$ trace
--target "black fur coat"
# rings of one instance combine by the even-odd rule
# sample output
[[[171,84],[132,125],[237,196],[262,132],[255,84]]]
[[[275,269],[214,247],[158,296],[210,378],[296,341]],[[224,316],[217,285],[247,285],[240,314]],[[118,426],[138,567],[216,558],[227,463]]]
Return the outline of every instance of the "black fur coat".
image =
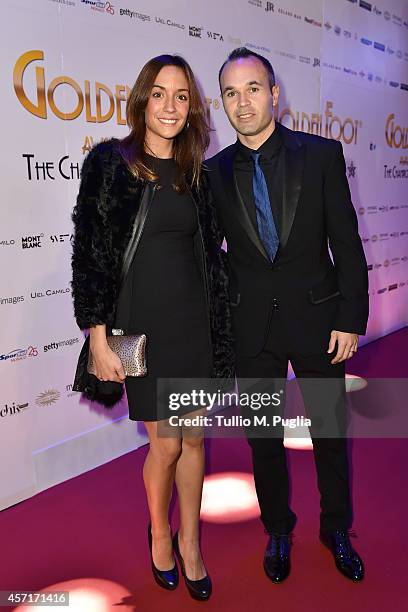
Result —
[[[145,181],[134,178],[119,152],[117,139],[111,139],[95,146],[86,157],[82,167],[79,193],[72,215],[74,230],[72,261],[72,289],[75,318],[80,329],[86,329],[93,325],[105,323],[110,328],[114,323],[120,287],[120,276],[125,249],[130,239],[133,225],[140,203]],[[199,227],[201,231],[207,278],[209,316],[213,350],[213,376],[229,378],[234,375],[234,358],[228,292],[228,282],[224,254],[220,247],[221,238],[218,228],[215,209],[207,182],[204,175],[201,188],[191,190],[197,209]]]

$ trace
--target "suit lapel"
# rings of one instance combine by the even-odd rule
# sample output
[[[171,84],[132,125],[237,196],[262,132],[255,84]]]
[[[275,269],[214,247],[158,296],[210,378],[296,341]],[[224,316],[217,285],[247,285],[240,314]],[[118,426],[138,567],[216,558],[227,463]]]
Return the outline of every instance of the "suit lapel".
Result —
[[[284,249],[288,241],[294,220],[300,195],[302,185],[304,162],[304,148],[300,140],[294,132],[277,123],[278,128],[283,140],[284,148],[283,181],[283,188],[282,211],[280,239],[280,250]]]
[[[238,221],[247,235],[249,239],[264,258],[269,261],[268,255],[255,227],[254,227],[238,187],[233,165],[236,149],[236,144],[227,148],[224,153],[220,158],[220,171],[223,182],[224,188],[226,192],[235,217]]]

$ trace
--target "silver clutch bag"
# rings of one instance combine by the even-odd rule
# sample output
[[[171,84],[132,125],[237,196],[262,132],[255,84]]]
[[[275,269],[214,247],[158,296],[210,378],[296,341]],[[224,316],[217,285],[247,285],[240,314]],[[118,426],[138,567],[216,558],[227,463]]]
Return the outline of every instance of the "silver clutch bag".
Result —
[[[107,341],[110,348],[120,359],[124,369],[126,376],[141,377],[146,376],[147,372],[145,352],[146,342],[146,335],[125,335],[122,329],[112,329],[112,336],[107,336]],[[91,350],[89,350],[87,368],[88,373],[95,375],[95,366]]]

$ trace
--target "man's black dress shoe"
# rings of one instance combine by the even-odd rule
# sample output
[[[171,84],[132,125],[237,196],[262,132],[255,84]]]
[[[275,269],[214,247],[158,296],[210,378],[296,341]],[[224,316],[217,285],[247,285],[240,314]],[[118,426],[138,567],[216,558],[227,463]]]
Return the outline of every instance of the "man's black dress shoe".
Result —
[[[291,567],[290,562],[291,538],[291,534],[282,534],[272,533],[269,538],[264,557],[263,565],[266,574],[271,581],[275,583],[279,583],[286,579],[290,572]]]
[[[183,559],[180,552],[178,538],[178,533],[177,531],[173,538],[173,547],[180,564],[181,568],[182,574],[184,578],[186,586],[192,598],[199,600],[204,601],[208,600],[212,592],[212,585],[210,577],[207,574],[204,578],[197,580],[190,580],[186,575],[184,563]]]
[[[364,567],[362,559],[352,547],[347,530],[335,530],[331,531],[320,531],[320,541],[332,552],[336,566],[341,573],[348,578],[354,581],[361,581],[364,577]]]
[[[151,561],[152,572],[155,580],[158,585],[168,590],[173,590],[177,587],[179,580],[179,575],[177,566],[176,562],[172,569],[168,570],[161,570],[157,569],[153,562],[152,551],[152,542],[151,523],[148,526],[148,539]]]

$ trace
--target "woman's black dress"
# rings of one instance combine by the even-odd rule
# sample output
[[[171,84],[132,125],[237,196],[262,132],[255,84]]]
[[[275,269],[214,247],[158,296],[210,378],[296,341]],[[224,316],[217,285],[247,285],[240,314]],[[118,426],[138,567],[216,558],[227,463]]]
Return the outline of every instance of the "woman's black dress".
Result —
[[[127,377],[125,384],[129,407],[129,418],[133,420],[154,421],[195,409],[191,408],[173,412],[168,409],[168,402],[160,402],[159,409],[157,403],[157,378],[209,378],[212,374],[212,355],[203,276],[194,251],[194,236],[199,229],[195,205],[189,194],[178,194],[172,186],[176,169],[174,159],[159,159],[148,156],[158,173],[160,188],[156,190],[147,215],[141,238],[129,271],[125,287],[128,303],[129,323],[127,333],[145,333],[147,337],[146,357],[148,373],[146,377]]]

